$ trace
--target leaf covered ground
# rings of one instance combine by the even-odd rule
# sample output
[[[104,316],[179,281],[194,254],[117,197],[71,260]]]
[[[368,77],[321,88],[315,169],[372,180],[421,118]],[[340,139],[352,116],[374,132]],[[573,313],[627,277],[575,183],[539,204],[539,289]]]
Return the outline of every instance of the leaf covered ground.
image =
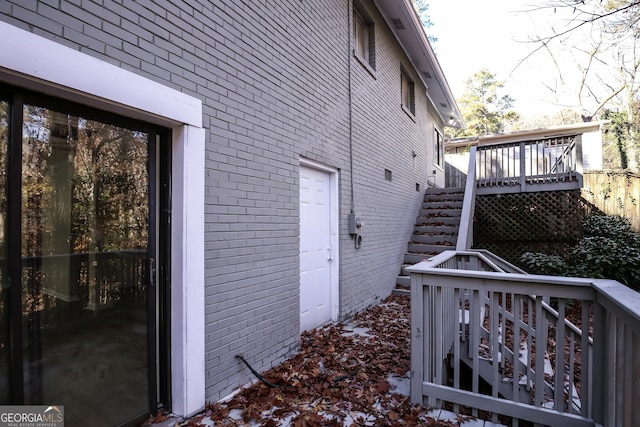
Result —
[[[391,296],[381,304],[356,315],[349,324],[333,323],[301,335],[301,350],[294,357],[262,374],[266,381],[279,387],[271,387],[260,381],[240,391],[229,401],[209,405],[203,413],[177,424],[182,427],[221,426],[260,426],[267,427],[286,426],[303,427],[326,426],[455,426],[457,422],[436,421],[427,415],[427,409],[410,403],[408,393],[410,362],[410,302],[408,297]]]

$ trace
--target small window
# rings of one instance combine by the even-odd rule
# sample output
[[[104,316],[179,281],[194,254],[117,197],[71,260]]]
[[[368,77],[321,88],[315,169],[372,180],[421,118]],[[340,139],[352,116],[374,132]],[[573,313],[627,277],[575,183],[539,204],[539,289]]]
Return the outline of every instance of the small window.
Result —
[[[438,167],[444,168],[444,142],[442,134],[437,128],[434,128],[435,132],[434,141],[434,151],[435,155],[434,162]]]
[[[367,18],[365,14],[359,10],[360,8],[354,9],[353,14],[353,35],[355,47],[354,50],[354,55],[365,65],[375,70],[374,26],[371,20]]]
[[[405,111],[409,113],[413,116],[415,115],[415,90],[414,83],[408,76],[404,69],[401,73],[401,84],[402,106]]]
[[[392,181],[392,171],[391,171],[387,169],[384,170],[385,174],[385,180],[390,181]]]

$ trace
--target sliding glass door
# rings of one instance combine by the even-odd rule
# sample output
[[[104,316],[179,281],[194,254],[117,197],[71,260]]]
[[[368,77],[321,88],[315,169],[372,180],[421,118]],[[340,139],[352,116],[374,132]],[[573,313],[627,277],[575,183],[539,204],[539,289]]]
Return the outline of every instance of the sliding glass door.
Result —
[[[2,288],[0,303],[0,404],[15,403],[65,406],[65,426],[115,426],[153,411],[158,400],[157,329],[159,312],[156,267],[157,257],[156,175],[157,149],[162,142],[155,128],[98,113],[88,114],[75,106],[27,97],[13,97],[0,105],[0,249]]]

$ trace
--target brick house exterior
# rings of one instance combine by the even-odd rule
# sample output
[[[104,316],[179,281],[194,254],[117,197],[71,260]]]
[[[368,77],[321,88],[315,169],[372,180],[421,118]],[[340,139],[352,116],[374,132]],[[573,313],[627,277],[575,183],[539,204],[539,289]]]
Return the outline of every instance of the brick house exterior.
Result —
[[[387,1],[358,0],[282,1],[97,1],[73,0],[39,1],[7,0],[0,5],[0,84],[30,90],[160,126],[171,131],[171,236],[169,325],[165,332],[170,337],[169,402],[163,402],[180,415],[190,415],[203,408],[205,401],[216,401],[254,379],[235,356],[241,352],[258,371],[264,371],[295,353],[300,343],[300,176],[303,168],[324,171],[330,176],[333,196],[331,243],[332,275],[336,278],[331,319],[344,320],[391,294],[425,188],[444,185],[443,163],[439,164],[443,127],[461,119],[450,90],[409,0]],[[367,31],[366,55],[358,54],[356,24]],[[350,212],[363,221],[356,237],[349,232]]]

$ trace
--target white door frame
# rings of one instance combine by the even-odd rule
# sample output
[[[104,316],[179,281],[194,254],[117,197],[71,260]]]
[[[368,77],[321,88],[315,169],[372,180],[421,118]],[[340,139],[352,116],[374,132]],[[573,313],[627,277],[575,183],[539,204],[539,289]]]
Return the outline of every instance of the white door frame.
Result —
[[[338,179],[339,177],[337,169],[319,163],[305,158],[300,158],[300,166],[319,170],[328,173],[330,178],[329,184],[330,188],[330,238],[332,262],[331,261],[330,284],[331,299],[330,304],[331,321],[337,321],[339,313],[339,256],[339,214]]]

